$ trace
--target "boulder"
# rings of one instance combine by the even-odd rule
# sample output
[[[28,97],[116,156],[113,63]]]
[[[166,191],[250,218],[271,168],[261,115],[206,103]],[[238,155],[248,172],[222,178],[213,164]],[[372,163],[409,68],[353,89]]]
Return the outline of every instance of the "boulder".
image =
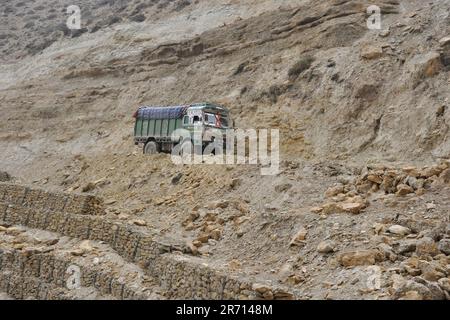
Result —
[[[416,245],[416,253],[419,257],[424,256],[434,256],[440,253],[437,246],[435,242],[432,238],[428,237],[424,237],[421,239],[417,240]]]
[[[304,240],[306,239],[307,231],[305,228],[301,227],[297,232],[290,242],[289,245],[290,246],[296,246],[301,245]]]
[[[438,244],[438,249],[443,253],[447,255],[450,255],[450,239],[441,239]]]
[[[348,203],[344,203],[340,204],[342,211],[354,214],[358,214],[365,208],[365,204],[364,203],[356,202],[352,202]]]
[[[416,167],[412,166],[407,166],[402,168],[403,171],[409,175],[407,176],[415,177],[415,178],[419,177],[420,174],[418,169]]]
[[[220,229],[216,228],[217,229],[213,229],[210,233],[210,238],[214,239],[215,240],[219,240],[221,236],[222,233]]]
[[[380,243],[377,247],[384,256],[385,259],[388,259],[393,262],[397,260],[398,256],[394,252],[392,247],[385,243]]]
[[[371,45],[372,44],[367,44],[362,47],[360,55],[364,59],[370,60],[377,59],[383,56],[383,50],[381,46]]]
[[[388,228],[388,232],[393,234],[403,236],[407,235],[411,233],[411,231],[409,228],[399,225],[393,225]]]
[[[418,267],[421,271],[422,276],[425,280],[432,281],[437,281],[442,278],[445,277],[445,270],[440,267],[437,262],[433,261],[434,262],[430,262],[423,260],[419,260],[418,265]]]
[[[424,169],[420,171],[420,176],[424,177],[425,178],[429,178],[434,176],[438,176],[442,171],[438,166],[434,166],[429,168],[424,168]]]
[[[416,242],[418,242],[414,239],[409,239],[399,242],[396,252],[403,255],[407,253],[414,252],[416,249]]]
[[[407,281],[400,286],[396,291],[394,295],[394,299],[404,300],[412,298],[416,300],[441,300],[445,299],[445,295],[439,287],[419,278],[414,278],[414,280]]]
[[[438,280],[438,283],[440,287],[444,290],[448,292],[450,292],[450,278],[448,277],[446,278],[442,278]]]
[[[442,68],[441,55],[437,52],[433,52],[417,55],[408,62],[408,69],[412,77],[412,86],[417,87],[424,79],[432,77],[438,74]]]
[[[404,196],[406,195],[414,192],[414,189],[411,187],[405,184],[400,184],[397,186],[397,190],[396,195],[399,196]]]
[[[252,290],[253,290],[259,294],[263,295],[264,294],[268,292],[272,292],[272,291],[271,287],[268,286],[263,284],[255,283],[254,285],[253,283]]]
[[[295,296],[291,293],[281,289],[276,289],[274,292],[274,299],[277,300],[291,300],[295,299]]]
[[[448,37],[445,37],[439,40],[439,43],[441,47],[447,47],[445,46],[450,45],[450,36],[446,36]]]
[[[367,178],[367,180],[368,180],[375,183],[380,184],[383,182],[383,178],[381,176],[373,174],[369,174]]]
[[[383,255],[379,250],[372,249],[368,250],[353,250],[341,253],[338,257],[338,260],[340,264],[346,267],[355,266],[369,265],[373,265],[377,262],[383,260]]]
[[[327,190],[325,193],[325,196],[328,197],[332,197],[337,195],[341,193],[344,193],[344,186],[342,185],[337,185],[339,186],[335,186],[328,189]]]
[[[133,223],[134,224],[138,226],[147,226],[147,224],[145,220],[137,219],[132,221]]]
[[[324,254],[333,252],[336,246],[335,242],[334,242],[330,240],[327,240],[320,242],[317,248],[317,251],[320,253],[324,253]]]
[[[328,203],[327,203],[322,206],[322,213],[326,214],[339,213],[343,211],[342,207],[339,204],[332,202]]]

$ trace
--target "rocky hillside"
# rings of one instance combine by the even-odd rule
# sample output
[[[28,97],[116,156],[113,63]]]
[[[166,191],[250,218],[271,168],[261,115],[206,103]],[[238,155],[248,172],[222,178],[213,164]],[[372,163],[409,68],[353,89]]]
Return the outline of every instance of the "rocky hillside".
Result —
[[[450,6],[447,0],[420,1],[416,0],[332,0],[320,1],[300,0],[193,1],[189,0],[121,1],[59,1],[57,5],[45,0],[28,1],[5,0],[0,13],[5,22],[0,27],[0,109],[2,113],[0,136],[2,180],[70,193],[94,193],[105,200],[107,218],[126,224],[139,223],[153,233],[185,243],[191,248],[189,256],[202,257],[212,268],[226,266],[229,272],[291,287],[299,298],[448,298],[448,256],[450,124]],[[263,177],[255,166],[175,166],[167,155],[144,156],[132,143],[133,113],[140,104],[159,105],[188,103],[209,100],[228,106],[239,128],[280,128],[282,172],[274,177]],[[76,4],[81,8],[82,30],[73,31],[65,27],[67,4]],[[368,291],[365,280],[369,264],[381,267],[382,288]],[[375,4],[382,8],[381,30],[367,29],[367,6]]]
[[[191,1],[183,0],[163,0],[141,1],[110,0],[78,1],[63,0],[58,2],[41,0],[37,1],[25,1],[5,0],[2,9],[2,19],[4,27],[0,36],[0,49],[2,53],[2,59],[7,61],[22,58],[28,55],[38,54],[62,38],[76,38],[85,33],[94,33],[101,29],[108,28],[122,23],[141,22],[179,10],[191,5]],[[82,9],[82,28],[70,30],[65,23],[69,15],[66,9],[72,5],[76,5]]]

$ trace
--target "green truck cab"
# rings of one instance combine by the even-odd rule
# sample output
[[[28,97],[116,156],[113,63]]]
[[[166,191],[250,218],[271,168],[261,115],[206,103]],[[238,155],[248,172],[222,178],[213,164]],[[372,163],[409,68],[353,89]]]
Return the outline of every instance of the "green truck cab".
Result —
[[[208,103],[198,103],[189,105],[161,107],[145,106],[138,109],[135,113],[134,141],[136,145],[142,145],[144,154],[152,154],[162,152],[170,153],[175,145],[183,143],[183,137],[174,135],[174,131],[178,129],[184,129],[189,131],[193,143],[200,143],[204,149],[208,144],[212,143],[217,135],[217,130],[222,131],[225,137],[225,130],[233,127],[229,115],[229,111],[224,107],[216,104]],[[201,141],[194,141],[194,132],[201,133],[195,137],[200,137]]]

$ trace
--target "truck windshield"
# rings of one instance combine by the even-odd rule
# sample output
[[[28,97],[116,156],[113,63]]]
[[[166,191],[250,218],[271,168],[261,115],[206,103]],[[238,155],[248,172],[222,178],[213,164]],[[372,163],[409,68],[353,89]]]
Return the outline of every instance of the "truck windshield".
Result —
[[[207,124],[214,125],[216,124],[216,119],[214,114],[212,114],[206,113],[205,116],[205,121]]]
[[[228,126],[228,120],[226,116],[218,114],[205,113],[205,123],[219,128],[227,128]]]
[[[228,118],[225,116],[220,116],[221,126],[223,128],[228,128],[229,124],[228,123]]]

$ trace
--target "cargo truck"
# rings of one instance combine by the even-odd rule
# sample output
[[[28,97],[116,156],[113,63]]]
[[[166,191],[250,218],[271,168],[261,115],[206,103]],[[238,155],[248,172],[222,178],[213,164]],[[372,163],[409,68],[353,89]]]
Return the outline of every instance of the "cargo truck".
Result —
[[[192,143],[198,143],[204,149],[208,144],[213,143],[218,129],[225,135],[225,130],[233,127],[233,123],[229,117],[229,112],[225,107],[211,103],[198,103],[189,105],[161,107],[151,106],[140,107],[135,113],[134,141],[136,145],[142,145],[144,154],[153,154],[163,152],[170,153],[175,145],[185,143],[184,138],[180,136],[174,136],[173,132],[178,129],[185,129],[189,131],[191,135]],[[201,141],[194,141],[194,130],[201,133],[200,137]]]

